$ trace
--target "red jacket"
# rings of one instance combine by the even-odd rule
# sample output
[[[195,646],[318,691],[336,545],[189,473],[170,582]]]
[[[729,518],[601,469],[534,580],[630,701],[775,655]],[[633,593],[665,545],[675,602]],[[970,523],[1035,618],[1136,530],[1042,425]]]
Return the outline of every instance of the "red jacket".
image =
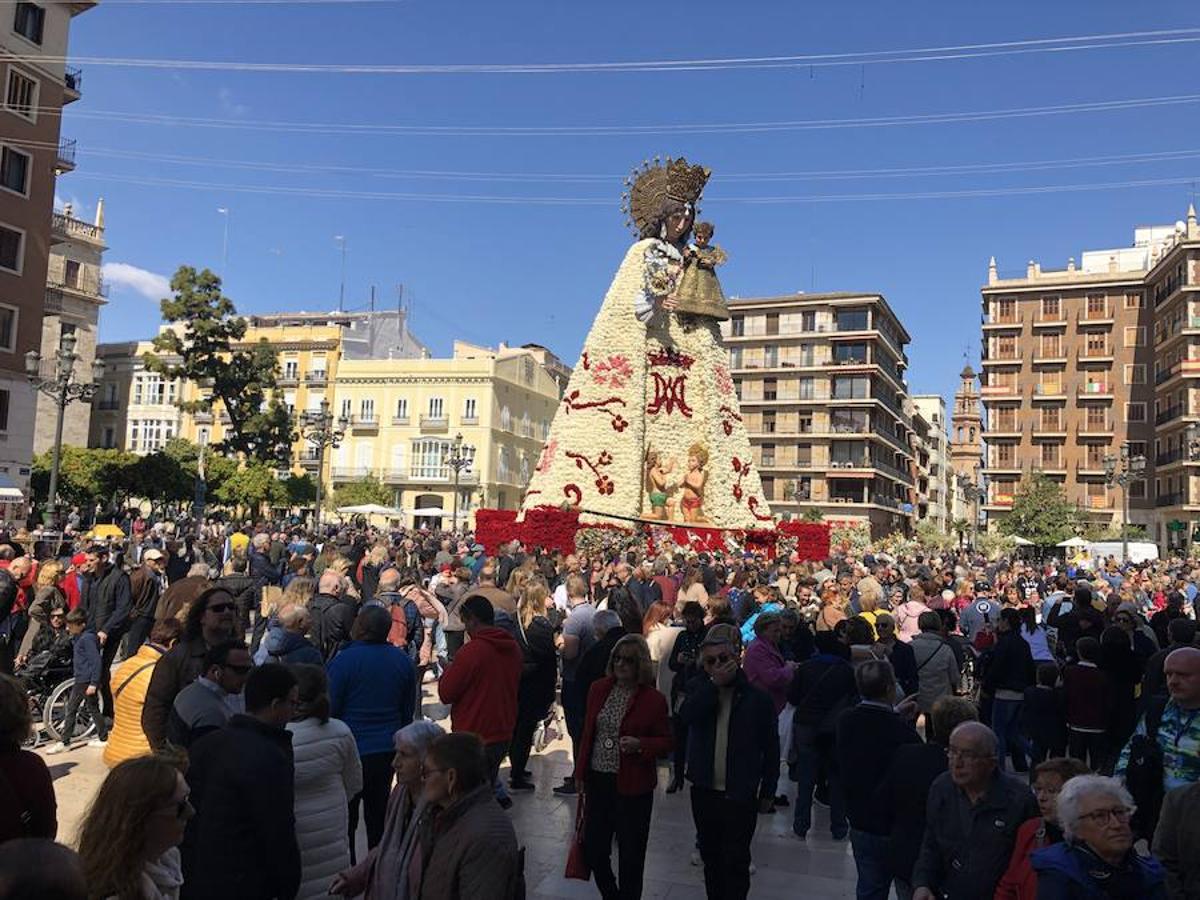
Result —
[[[664,696],[652,685],[640,685],[631,699],[619,728],[618,736],[632,736],[640,739],[640,751],[634,754],[621,753],[617,778],[617,790],[620,795],[634,796],[654,791],[657,781],[657,758],[673,750],[673,742],[667,706]],[[593,682],[588,695],[585,722],[579,746],[575,774],[576,779],[584,778],[589,770],[591,753],[595,738],[596,720],[616,680],[608,675]]]
[[[452,731],[457,732],[474,732],[487,744],[511,741],[516,721],[518,687],[523,665],[523,654],[515,639],[499,627],[485,627],[477,630],[455,655],[454,660],[439,680],[439,696],[442,702],[451,705]]]
[[[1052,842],[1041,832],[1044,820],[1040,817],[1034,817],[1021,824],[1016,834],[1013,853],[1008,867],[997,886],[994,896],[995,900],[1036,900],[1038,895],[1037,874],[1031,863],[1031,853],[1048,845]]]

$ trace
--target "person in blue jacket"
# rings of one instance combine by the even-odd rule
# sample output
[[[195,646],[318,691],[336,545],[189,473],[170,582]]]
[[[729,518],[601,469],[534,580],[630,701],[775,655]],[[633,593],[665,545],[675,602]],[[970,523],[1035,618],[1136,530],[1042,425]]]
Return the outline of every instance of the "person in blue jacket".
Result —
[[[69,693],[60,741],[46,749],[47,754],[57,754],[70,749],[75,730],[79,705],[84,703],[92,720],[96,724],[97,737],[89,742],[90,746],[104,746],[107,740],[108,728],[99,705],[99,689],[103,670],[100,644],[96,633],[86,630],[87,614],[79,608],[67,614],[66,627],[71,637],[74,682]]]
[[[1034,852],[1030,859],[1038,876],[1038,900],[1106,900],[1120,898],[1135,900],[1166,900],[1165,872],[1161,864],[1152,857],[1140,857],[1133,848],[1134,836],[1130,824],[1134,804],[1131,796],[1118,779],[1098,775],[1080,775],[1068,780],[1058,796],[1057,809],[1065,840]]]

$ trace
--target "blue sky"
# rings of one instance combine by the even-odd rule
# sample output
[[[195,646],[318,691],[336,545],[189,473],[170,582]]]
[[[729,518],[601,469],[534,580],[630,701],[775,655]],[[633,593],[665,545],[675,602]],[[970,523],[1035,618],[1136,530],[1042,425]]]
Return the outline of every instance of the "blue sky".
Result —
[[[623,177],[647,155],[684,154],[715,170],[702,210],[731,259],[721,276],[728,294],[747,296],[802,290],[864,290],[884,292],[912,334],[910,380],[913,391],[952,393],[967,342],[978,356],[979,288],[993,253],[1002,271],[1021,269],[1030,257],[1057,268],[1084,249],[1128,244],[1135,224],[1181,219],[1191,195],[1191,184],[962,198],[869,199],[864,194],[919,194],[1200,177],[1200,157],[1028,171],[756,181],[735,176],[1029,162],[1193,150],[1200,145],[1200,103],[975,122],[713,134],[491,135],[263,131],[261,122],[414,126],[617,126],[851,119],[1026,108],[1194,93],[1196,42],[1126,48],[884,65],[715,71],[522,74],[371,74],[211,71],[84,65],[84,97],[66,112],[63,134],[79,140],[79,168],[59,181],[58,195],[89,211],[105,197],[112,297],[100,320],[102,341],[150,336],[157,323],[157,290],[180,263],[221,268],[224,219],[217,207],[231,210],[226,290],[243,312],[336,307],[340,260],[335,235],[346,236],[346,306],[364,306],[374,284],[380,305],[394,305],[399,283],[413,302],[413,329],[440,354],[455,339],[545,343],[572,364],[629,237],[619,208]],[[865,52],[1200,26],[1196,3],[794,3],[582,4],[553,1],[505,3],[408,1],[354,4],[104,3],[74,21],[72,57],[340,64],[574,63]],[[564,204],[441,202],[393,194],[571,199]],[[395,174],[428,171],[532,175],[522,180],[431,178]],[[127,120],[132,113],[221,120],[220,128]],[[747,197],[852,197],[824,202],[747,203]],[[230,161],[238,166],[163,161],[164,156]],[[549,179],[554,175],[602,176],[580,181]]]

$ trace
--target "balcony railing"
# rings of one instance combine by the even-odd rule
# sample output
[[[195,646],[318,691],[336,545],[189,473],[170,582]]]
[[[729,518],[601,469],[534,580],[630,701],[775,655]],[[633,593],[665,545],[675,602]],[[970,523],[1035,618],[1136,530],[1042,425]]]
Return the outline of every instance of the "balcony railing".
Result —
[[[1158,412],[1155,417],[1155,425],[1161,425],[1183,415],[1185,407],[1184,404],[1175,404],[1164,409]]]
[[[433,431],[443,431],[448,429],[448,418],[445,416],[428,416],[422,415],[420,418],[420,426],[422,430]]]
[[[1184,458],[1185,452],[1183,448],[1176,448],[1155,456],[1155,466],[1164,466]]]
[[[300,377],[298,372],[289,370],[282,373],[277,380],[277,384],[284,387],[295,386],[299,384]]]
[[[1084,421],[1079,424],[1078,431],[1079,435],[1111,433],[1114,429],[1114,424],[1110,421]]]
[[[326,370],[311,370],[306,373],[305,378],[306,385],[323,385],[327,383],[328,379],[328,375]]]
[[[351,417],[351,428],[363,430],[376,429],[379,427],[379,419],[372,413],[370,414],[362,414]]]
[[[72,92],[77,95],[81,94],[82,88],[82,71],[78,67],[66,66],[64,72],[64,85],[68,91]]]
[[[73,139],[65,139],[60,139],[56,154],[56,168],[61,171],[70,171],[74,169],[76,164],[76,157],[77,141]]]
[[[467,416],[463,415],[460,420],[460,425],[466,426],[477,425],[479,421],[478,416],[475,415],[471,416]]]
[[[1185,504],[1185,493],[1180,491],[1170,493],[1157,495],[1155,499],[1155,507],[1163,507],[1181,505]]]
[[[1077,359],[1082,362],[1093,361],[1108,360],[1113,357],[1113,352],[1111,348],[1085,348],[1080,349],[1077,354]]]
[[[1018,435],[1024,432],[1024,426],[1020,423],[1014,420],[1001,420],[990,425],[987,433],[995,435],[1004,434],[1013,434]]]
[[[103,241],[103,228],[74,218],[63,213],[53,213],[52,218],[52,226],[56,231],[71,237],[79,237],[98,242]]]
[[[1113,389],[1111,385],[1095,382],[1089,382],[1078,386],[1077,391],[1078,396],[1083,397],[1112,397],[1113,393]]]
[[[1180,372],[1182,367],[1181,363],[1178,361],[1172,365],[1161,369],[1155,373],[1155,385],[1161,384]]]
[[[369,477],[372,473],[372,468],[365,466],[335,466],[331,468],[331,474],[334,479],[348,480],[351,479],[359,479]]]

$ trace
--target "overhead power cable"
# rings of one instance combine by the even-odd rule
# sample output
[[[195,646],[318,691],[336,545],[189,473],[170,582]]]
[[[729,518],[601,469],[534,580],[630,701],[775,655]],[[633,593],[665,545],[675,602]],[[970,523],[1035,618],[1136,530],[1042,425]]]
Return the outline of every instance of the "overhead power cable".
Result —
[[[462,74],[542,74],[679,72],[742,69],[806,68],[877,65],[955,60],[1038,53],[1059,53],[1200,42],[1200,28],[1181,28],[1147,31],[1136,31],[893,50],[692,59],[553,63],[391,64],[353,63],[301,63],[126,57],[89,57],[17,56],[16,60],[69,63],[130,68],[222,71],[399,75]]]
[[[1200,102],[1200,94],[1179,95],[1059,104],[1048,106],[875,117],[718,123],[698,123],[631,125],[551,125],[529,126],[455,125],[409,125],[370,123],[328,123],[192,117],[131,111],[99,110],[73,110],[71,114],[78,118],[141,124],[237,130],[340,135],[365,134],[418,136],[493,136],[497,137],[614,136],[752,133],[887,127],[1000,120],[1188,105]]]

